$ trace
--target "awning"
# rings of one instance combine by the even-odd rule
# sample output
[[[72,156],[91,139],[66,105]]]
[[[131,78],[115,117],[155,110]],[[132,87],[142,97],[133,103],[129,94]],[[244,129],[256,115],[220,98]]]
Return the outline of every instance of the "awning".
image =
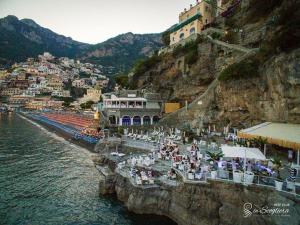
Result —
[[[177,31],[185,26],[190,23],[197,19],[198,19],[202,16],[201,15],[200,13],[196,13],[195,15],[178,24],[177,24],[169,30],[172,33],[176,31]]]
[[[220,147],[221,148],[224,155],[224,158],[243,158],[261,160],[266,160],[266,158],[264,154],[257,148],[253,148],[241,147],[224,145]]]
[[[295,124],[275,123],[267,122],[250,128],[242,130],[238,132],[238,137],[240,138],[251,139],[260,137],[265,138],[266,138],[268,143],[277,145],[282,147],[289,148],[296,150],[300,150],[300,124]]]

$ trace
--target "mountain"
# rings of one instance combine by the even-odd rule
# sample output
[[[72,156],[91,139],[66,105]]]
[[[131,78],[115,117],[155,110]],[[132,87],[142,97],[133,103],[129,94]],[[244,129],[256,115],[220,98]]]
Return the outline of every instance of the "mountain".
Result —
[[[106,41],[89,47],[81,56],[82,60],[101,65],[108,67],[110,66],[115,67],[115,71],[126,71],[131,68],[136,61],[140,59],[151,55],[157,49],[162,46],[161,34],[140,34],[126,33],[117,36]]]
[[[73,40],[69,37],[65,37],[39,25],[31,19],[23,19],[19,20],[16,16],[8,16],[0,20],[0,65],[11,64],[15,62],[22,61],[29,57],[36,57],[37,55],[47,51],[56,56],[60,57],[64,56],[72,58],[76,58],[87,62],[91,62],[96,64],[100,64],[109,69],[111,73],[115,73],[128,70],[133,65],[135,61],[141,58],[144,58],[149,55],[155,50],[162,46],[161,34],[141,34],[125,33],[101,43],[94,45],[79,42]]]
[[[80,52],[86,49],[90,46],[87,44],[75,41],[68,37],[61,35],[57,34],[50,30],[40,26],[32,20],[28,19],[24,19],[20,20],[14,16],[7,16],[7,17],[0,19],[0,63],[12,63],[16,61],[21,61],[29,57],[33,57],[46,51],[52,53],[53,55],[61,57],[61,56],[74,57]]]

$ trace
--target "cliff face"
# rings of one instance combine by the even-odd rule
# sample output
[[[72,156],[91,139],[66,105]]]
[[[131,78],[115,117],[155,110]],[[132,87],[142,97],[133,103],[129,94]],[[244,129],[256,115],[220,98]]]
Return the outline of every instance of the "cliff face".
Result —
[[[267,62],[260,66],[260,76],[227,81],[220,81],[216,80],[207,88],[205,93],[196,97],[194,101],[189,105],[187,110],[184,108],[174,113],[163,118],[162,123],[171,124],[174,120],[183,125],[189,124],[193,128],[208,123],[213,123],[221,126],[225,126],[229,123],[234,126],[241,127],[246,127],[266,121],[300,123],[300,79],[300,63],[299,59],[300,55],[300,48],[290,53],[282,53],[269,59]]]
[[[177,186],[172,186],[165,184],[161,184],[156,187],[149,188],[133,185],[129,179],[117,173],[113,179],[110,175],[107,180],[104,175],[100,186],[101,194],[111,194],[113,189],[119,200],[123,201],[126,206],[129,210],[139,214],[150,214],[163,215],[170,218],[180,225],[246,225],[250,224],[265,225],[277,225],[281,224],[298,225],[298,218],[300,211],[299,202],[292,197],[286,197],[271,189],[264,189],[253,186],[246,187],[241,185],[222,182],[212,181],[206,184],[181,184]],[[250,203],[257,207],[274,208],[274,204],[288,204],[289,216],[252,215],[252,216],[245,218],[243,212],[244,203]]]
[[[264,121],[274,121],[285,122],[300,123],[300,70],[300,48],[288,54],[283,53],[269,60],[263,65],[261,67],[261,77],[253,79],[249,79],[226,82],[221,82],[216,89],[216,94],[215,101],[219,109],[215,118],[216,120],[225,118],[231,121],[242,121],[249,124]]]
[[[190,57],[189,53],[184,52],[180,54],[169,53],[161,55],[161,60],[151,67],[143,74],[137,74],[134,81],[139,88],[148,88],[161,93],[166,100],[179,102],[184,106],[186,100],[188,104],[187,111],[185,107],[174,113],[166,116],[161,121],[162,123],[173,125],[175,120],[179,126],[199,127],[211,123],[222,126],[230,124],[242,128],[266,121],[300,123],[299,77],[300,77],[299,45],[296,40],[299,35],[300,28],[296,21],[300,21],[299,2],[282,0],[278,1],[268,0],[269,1],[244,0],[232,17],[226,19],[218,18],[217,24],[219,36],[214,31],[204,34],[201,41],[197,44],[197,58],[191,63],[187,62]],[[253,75],[252,69],[243,63],[241,70],[238,66],[234,75],[227,72],[232,78],[225,80],[218,79],[230,65],[236,64],[252,57],[258,60],[257,75]],[[225,30],[229,31],[227,35],[220,35]],[[292,15],[294,22],[289,22]]]
[[[117,164],[125,160],[125,158],[111,157],[111,153],[119,143],[107,142],[102,144],[98,144],[95,149],[100,154],[94,156],[93,160],[100,173],[99,191],[101,195],[116,195],[119,200],[123,202],[130,211],[140,214],[151,214],[167,216],[179,225],[286,225],[299,225],[300,207],[299,197],[281,192],[276,191],[272,188],[253,185],[246,185],[208,179],[207,182],[200,183],[184,182],[179,178],[175,181],[163,179],[156,180],[155,185],[137,185],[133,179],[129,176],[129,167],[121,169],[117,168]],[[251,203],[253,208],[251,209],[252,213],[254,208],[258,210],[265,209],[260,214],[254,213],[251,216],[245,217],[244,212],[244,203]],[[134,149],[122,145],[122,153],[145,154],[144,150]],[[275,208],[287,210],[287,216],[283,214],[279,215],[266,213],[267,209],[275,209]],[[153,169],[154,173],[162,173]]]
[[[199,56],[195,63],[190,65],[185,62],[185,54],[180,54],[176,55],[168,54],[161,57],[161,61],[138,78],[136,83],[138,88],[145,88],[152,89],[153,91],[161,93],[162,97],[170,101],[178,101],[183,104],[187,101],[191,102],[199,95],[203,94],[211,82],[215,79],[216,73],[226,62],[219,63],[218,53],[216,48],[208,42],[202,41],[197,47],[198,55]]]

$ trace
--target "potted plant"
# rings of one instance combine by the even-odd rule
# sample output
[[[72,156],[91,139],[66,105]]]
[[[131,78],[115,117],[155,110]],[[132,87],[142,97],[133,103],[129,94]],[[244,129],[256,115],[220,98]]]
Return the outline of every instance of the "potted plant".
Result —
[[[271,159],[271,161],[273,164],[273,168],[276,172],[277,173],[277,177],[275,181],[275,186],[276,190],[282,190],[283,183],[283,179],[281,178],[280,171],[283,167],[283,164],[280,158],[278,157],[273,158],[275,159]]]
[[[217,177],[217,170],[213,169],[211,171],[211,177],[212,179],[216,179]]]
[[[243,178],[243,172],[239,170],[235,170],[234,172],[233,170],[233,181],[236,183],[241,183]]]
[[[247,184],[252,184],[254,179],[254,173],[249,171],[246,171],[244,174],[244,182]]]
[[[220,160],[220,158],[221,158],[225,155],[221,152],[217,152],[217,153],[207,151],[206,153],[209,157],[208,161],[210,162],[212,161],[214,163]]]

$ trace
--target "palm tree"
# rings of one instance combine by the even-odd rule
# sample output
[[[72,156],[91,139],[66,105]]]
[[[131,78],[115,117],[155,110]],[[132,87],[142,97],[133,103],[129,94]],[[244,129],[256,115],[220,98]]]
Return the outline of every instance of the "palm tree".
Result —
[[[280,171],[283,167],[283,164],[281,159],[277,156],[272,159],[271,160],[271,161],[273,164],[274,169],[277,173],[277,177],[279,180],[283,180],[282,179],[280,175]]]
[[[225,155],[221,152],[219,152],[215,153],[207,151],[208,152],[206,152],[209,157],[208,161],[210,161],[215,162],[220,160],[220,158],[221,158]]]
[[[258,138],[253,138],[251,141],[256,145],[260,146],[259,147],[261,151],[266,143],[267,145],[267,138],[263,138],[259,136]]]

